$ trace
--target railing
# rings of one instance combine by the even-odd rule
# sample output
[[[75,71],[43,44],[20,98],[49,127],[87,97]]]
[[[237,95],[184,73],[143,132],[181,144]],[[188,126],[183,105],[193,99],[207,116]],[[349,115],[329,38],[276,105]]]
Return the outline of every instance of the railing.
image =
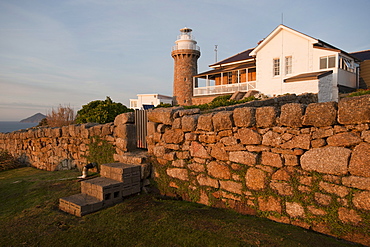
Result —
[[[200,51],[200,47],[197,45],[193,44],[189,44],[185,45],[186,44],[182,44],[180,45],[176,45],[172,47],[172,51],[184,49],[187,49]]]
[[[254,81],[252,82],[248,82],[232,84],[228,84],[212,86],[200,87],[194,88],[193,92],[194,96],[210,95],[228,93],[233,93],[237,91],[247,91],[251,90],[256,89],[256,82]]]

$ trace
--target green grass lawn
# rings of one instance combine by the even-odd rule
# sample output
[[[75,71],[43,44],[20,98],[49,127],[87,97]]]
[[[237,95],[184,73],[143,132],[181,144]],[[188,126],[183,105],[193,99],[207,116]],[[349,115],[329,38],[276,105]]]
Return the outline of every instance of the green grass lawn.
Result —
[[[79,218],[60,211],[58,207],[58,198],[80,193],[80,185],[76,177],[81,174],[77,171],[68,171],[48,172],[27,167],[0,172],[0,246],[131,246],[275,246],[356,246],[356,245],[327,236],[290,225],[281,224],[252,216],[241,215],[228,210],[212,208],[198,204],[175,200],[169,200],[153,194],[144,194],[127,198],[124,202],[92,214]]]

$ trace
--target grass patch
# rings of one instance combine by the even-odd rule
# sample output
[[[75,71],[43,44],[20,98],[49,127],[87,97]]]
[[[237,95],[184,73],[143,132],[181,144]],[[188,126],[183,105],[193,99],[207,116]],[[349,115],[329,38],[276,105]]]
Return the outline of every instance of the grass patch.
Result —
[[[124,202],[92,214],[79,218],[58,210],[58,198],[80,192],[80,186],[76,177],[80,175],[78,171],[67,171],[49,172],[27,167],[0,172],[0,197],[3,201],[0,205],[0,232],[1,246],[203,246],[348,246],[352,244],[337,239],[289,225],[281,224],[260,218],[238,214],[229,210],[213,208],[198,204],[165,198],[155,194],[145,194],[128,198]]]
[[[346,97],[352,97],[365,95],[370,94],[370,89],[360,89],[355,92],[351,93]]]

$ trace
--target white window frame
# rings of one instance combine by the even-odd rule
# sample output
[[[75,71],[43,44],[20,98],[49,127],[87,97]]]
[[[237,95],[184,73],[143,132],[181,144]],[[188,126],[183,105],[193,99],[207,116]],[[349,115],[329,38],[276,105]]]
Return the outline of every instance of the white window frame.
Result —
[[[320,57],[319,63],[319,67],[320,69],[324,69],[335,68],[336,67],[335,60],[336,60],[335,57],[337,56],[333,55],[329,55],[331,56],[324,56]],[[334,65],[332,66],[330,66],[330,59],[334,59]],[[324,60],[325,60],[325,64],[324,67],[321,67],[321,61]]]
[[[292,74],[292,56],[286,56],[285,59],[285,75]]]
[[[274,78],[276,76],[280,76],[280,58],[274,58],[273,61],[273,74]]]

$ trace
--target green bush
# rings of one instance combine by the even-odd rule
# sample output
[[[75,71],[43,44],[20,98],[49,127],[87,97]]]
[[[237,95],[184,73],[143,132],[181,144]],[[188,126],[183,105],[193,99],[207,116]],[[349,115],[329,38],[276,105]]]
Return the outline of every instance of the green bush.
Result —
[[[364,95],[370,94],[370,89],[360,89],[355,92],[351,93],[346,97],[352,97]]]
[[[89,150],[89,154],[85,157],[87,158],[88,162],[94,162],[98,164],[98,170],[100,170],[100,165],[114,162],[113,156],[115,152],[115,149],[113,145],[107,141],[102,139],[98,136],[92,136],[94,137],[90,137],[90,142],[88,145]]]
[[[80,124],[83,123],[88,123],[90,122],[103,124],[106,123],[113,122],[116,116],[122,113],[133,111],[133,110],[128,108],[121,103],[117,103],[112,101],[110,97],[107,96],[105,101],[97,100],[93,101],[87,104],[88,105],[83,105],[82,109],[77,112],[76,123]]]
[[[198,108],[203,111],[204,110],[210,110],[218,107],[227,106],[244,103],[247,102],[255,100],[259,100],[253,96],[237,101],[235,100],[230,100],[231,96],[232,95],[223,95],[215,98],[209,103],[199,105],[185,106],[184,107],[185,109],[189,109]]]
[[[22,165],[22,163],[16,159],[6,150],[0,150],[0,171],[12,169],[21,167]]]

